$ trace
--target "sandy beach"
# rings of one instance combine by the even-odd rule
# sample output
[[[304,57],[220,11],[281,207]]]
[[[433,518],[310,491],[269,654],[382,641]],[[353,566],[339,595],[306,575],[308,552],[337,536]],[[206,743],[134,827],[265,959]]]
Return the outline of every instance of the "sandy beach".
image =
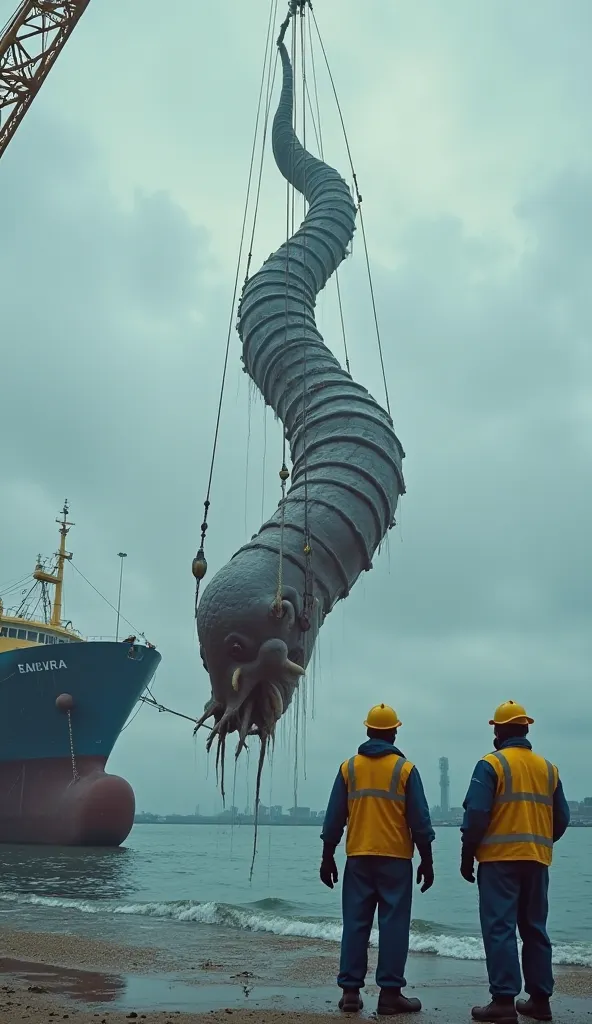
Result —
[[[334,976],[337,949],[330,944],[252,934],[239,937],[221,929],[204,938],[203,957],[195,961],[185,953],[173,958],[167,951],[142,945],[127,946],[70,935],[0,930],[2,942],[0,1001],[0,1020],[5,1024],[25,1021],[36,1024],[70,1018],[80,1024],[119,1024],[131,1020],[193,1024],[225,1022],[230,1017],[239,1024],[277,1024],[282,1021],[301,1021],[315,1024],[338,1017]],[[427,1024],[453,1024],[469,1017],[470,1006],[485,999],[487,992],[483,963],[451,960],[429,956],[410,956],[407,992],[419,995],[425,1008],[419,1019]],[[592,1020],[592,969],[557,969],[556,1022]],[[366,1005],[361,1018],[373,1017],[378,990],[371,983],[366,990]]]

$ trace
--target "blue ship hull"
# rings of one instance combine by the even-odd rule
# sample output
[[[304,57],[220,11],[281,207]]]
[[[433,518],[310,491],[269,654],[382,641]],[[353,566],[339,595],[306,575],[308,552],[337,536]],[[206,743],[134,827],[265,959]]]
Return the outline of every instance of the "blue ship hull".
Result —
[[[120,845],[132,827],[135,805],[132,789],[125,780],[106,774],[103,768],[132,709],[152,679],[162,657],[155,649],[124,643],[82,642],[12,649],[0,655],[0,842],[15,842]]]

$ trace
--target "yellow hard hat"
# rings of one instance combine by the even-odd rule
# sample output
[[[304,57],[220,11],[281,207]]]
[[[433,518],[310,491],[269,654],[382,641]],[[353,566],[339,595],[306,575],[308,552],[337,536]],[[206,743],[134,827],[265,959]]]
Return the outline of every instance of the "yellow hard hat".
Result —
[[[534,723],[534,719],[530,718],[526,713],[524,706],[520,704],[510,700],[499,705],[496,709],[493,718],[489,722],[490,725],[505,725],[509,724],[524,725],[529,725]]]
[[[396,711],[391,707],[383,703],[373,706],[370,710],[364,724],[368,728],[386,731],[396,729],[402,726],[402,722],[398,718]]]

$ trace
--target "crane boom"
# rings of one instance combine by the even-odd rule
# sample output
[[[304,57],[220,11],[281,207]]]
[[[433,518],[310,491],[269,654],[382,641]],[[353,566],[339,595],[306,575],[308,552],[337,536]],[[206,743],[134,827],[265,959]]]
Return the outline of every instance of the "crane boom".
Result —
[[[0,41],[0,159],[62,49],[91,0],[23,0],[18,9],[3,31]]]

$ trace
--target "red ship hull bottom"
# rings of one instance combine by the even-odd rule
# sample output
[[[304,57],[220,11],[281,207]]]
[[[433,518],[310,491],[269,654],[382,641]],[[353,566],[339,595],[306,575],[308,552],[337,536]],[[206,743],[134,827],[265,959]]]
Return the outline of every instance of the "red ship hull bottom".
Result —
[[[81,846],[119,846],[128,836],[133,825],[135,810],[135,799],[132,787],[124,778],[105,773],[106,758],[95,756],[76,757],[77,777],[75,781],[70,758],[53,758],[15,762],[0,762],[0,843]]]

